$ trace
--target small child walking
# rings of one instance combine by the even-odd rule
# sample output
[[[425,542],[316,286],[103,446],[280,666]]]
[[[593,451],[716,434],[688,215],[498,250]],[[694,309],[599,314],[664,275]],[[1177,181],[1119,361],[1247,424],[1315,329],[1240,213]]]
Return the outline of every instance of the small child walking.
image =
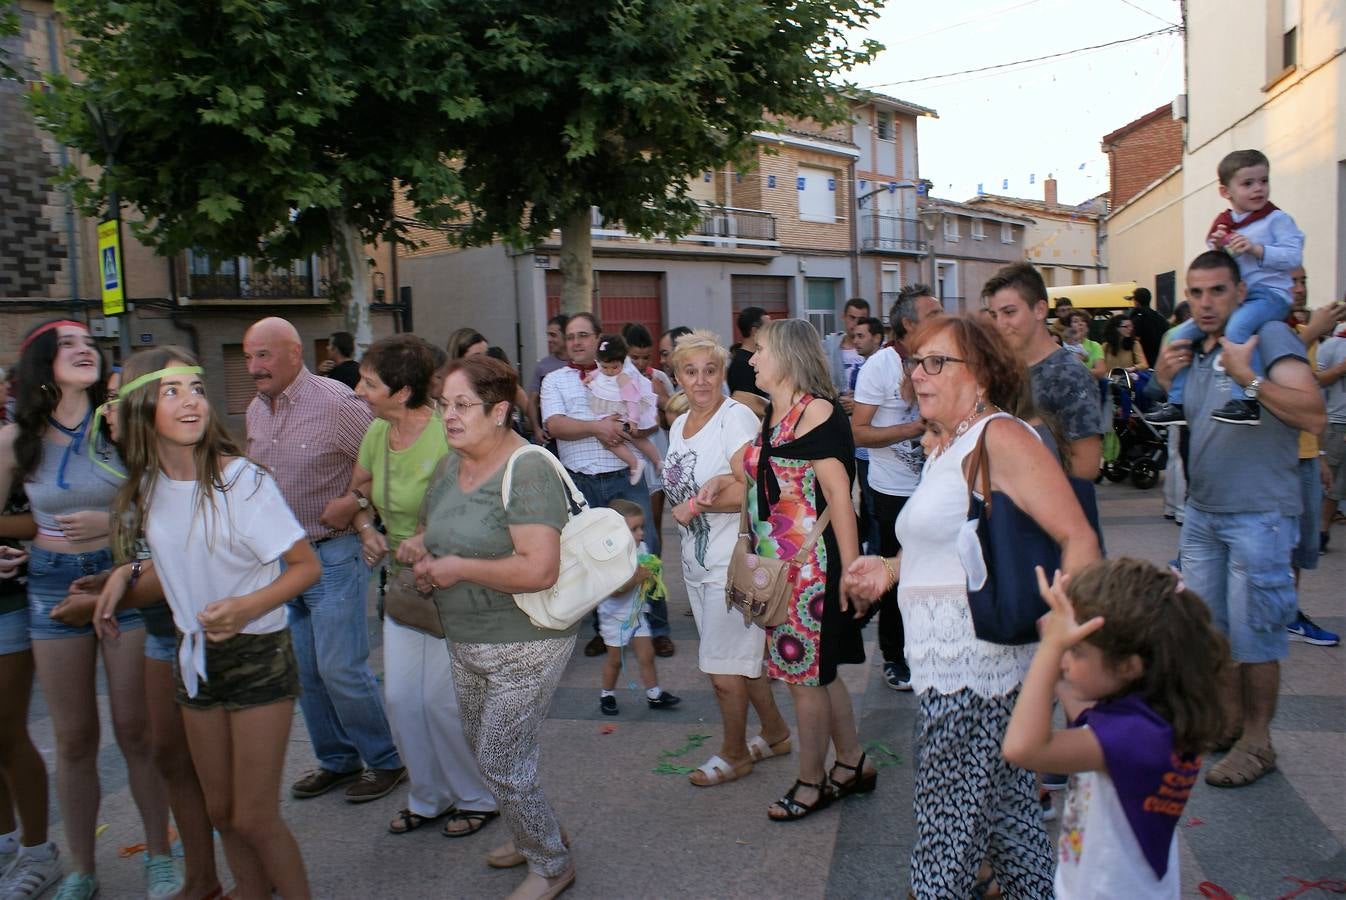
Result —
[[[600,708],[604,715],[619,715],[615,689],[622,666],[623,649],[629,645],[634,651],[646,691],[647,703],[651,709],[662,710],[670,709],[680,703],[680,698],[662,689],[658,682],[652,638],[645,617],[647,601],[661,598],[665,592],[661,574],[662,564],[658,557],[648,553],[643,542],[644,514],[639,505],[631,501],[619,498],[611,501],[608,506],[623,516],[638,546],[638,567],[632,578],[616,592],[601,602],[598,608],[599,630],[608,651],[603,669]]]
[[[1174,574],[1133,558],[1098,561],[1071,578],[1057,571],[1051,585],[1038,567],[1040,591],[1050,610],[1041,623],[1041,641],[1024,682],[1003,743],[1004,757],[1012,764],[1042,771],[1071,773],[1059,839],[1055,892],[1057,898],[1178,899],[1181,886],[1176,828],[1200,771],[1200,754],[1223,735],[1223,714],[1218,701],[1218,678],[1229,661],[1228,643],[1213,627],[1206,605]],[[1054,688],[1072,726],[1053,731],[1051,722]]]
[[[644,377],[624,371],[628,353],[627,343],[620,335],[601,335],[596,352],[597,368],[584,376],[584,383],[589,393],[589,408],[596,416],[615,416],[621,420],[628,434],[653,428],[658,424],[657,415],[658,403],[650,381]],[[644,456],[654,468],[656,475],[661,474],[662,460],[659,450],[649,437],[631,437],[629,442],[635,449],[623,443],[607,448],[630,468],[630,484],[638,484],[644,476]]]

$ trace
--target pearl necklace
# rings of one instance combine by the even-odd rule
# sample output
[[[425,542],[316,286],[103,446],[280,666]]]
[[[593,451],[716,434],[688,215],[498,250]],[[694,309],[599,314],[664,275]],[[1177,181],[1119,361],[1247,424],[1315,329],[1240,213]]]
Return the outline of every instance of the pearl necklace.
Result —
[[[1000,412],[999,408],[982,400],[978,400],[971,412],[956,425],[951,436],[939,443],[930,458],[938,457],[963,435],[967,433],[976,421],[988,412]]]

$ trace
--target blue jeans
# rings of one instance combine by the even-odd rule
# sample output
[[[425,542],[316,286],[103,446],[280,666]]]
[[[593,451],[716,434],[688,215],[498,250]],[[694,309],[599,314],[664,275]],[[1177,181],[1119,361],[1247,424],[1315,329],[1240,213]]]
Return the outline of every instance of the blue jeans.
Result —
[[[1225,327],[1224,336],[1232,343],[1244,344],[1268,322],[1284,320],[1292,304],[1287,293],[1259,288],[1249,293],[1240,306],[1233,311]],[[1174,375],[1168,394],[1169,403],[1182,405],[1188,371],[1185,367]],[[1194,320],[1189,319],[1173,331],[1171,340],[1200,341],[1204,336]],[[1260,353],[1254,348],[1250,362],[1253,371],[1259,377],[1265,376],[1265,368]],[[1246,399],[1243,388],[1231,380],[1231,398],[1237,400]]]
[[[1201,511],[1188,502],[1184,515],[1180,554],[1182,575],[1187,587],[1200,596],[1209,607],[1214,625],[1229,638],[1233,659],[1240,664],[1279,661],[1288,654],[1288,636],[1285,626],[1294,620],[1298,606],[1290,564],[1291,552],[1299,537],[1299,518],[1271,512],[1218,514]]]
[[[635,485],[630,485],[625,468],[614,472],[591,475],[582,474],[570,471],[571,478],[591,508],[605,508],[613,499],[623,498],[638,504],[644,513],[646,523],[644,542],[649,552],[656,556],[661,556],[661,541],[651,511],[648,488],[643,481]],[[667,636],[670,632],[666,600],[650,601],[647,619],[651,633],[654,637]],[[597,632],[596,611],[592,621]]]
[[[380,690],[368,663],[369,639],[364,603],[371,573],[361,557],[361,543],[356,535],[344,535],[313,545],[322,566],[320,582],[287,604],[289,625],[302,689],[300,705],[319,766],[329,771],[343,773],[358,770],[362,764],[378,769],[392,769],[402,765],[384,713]]]

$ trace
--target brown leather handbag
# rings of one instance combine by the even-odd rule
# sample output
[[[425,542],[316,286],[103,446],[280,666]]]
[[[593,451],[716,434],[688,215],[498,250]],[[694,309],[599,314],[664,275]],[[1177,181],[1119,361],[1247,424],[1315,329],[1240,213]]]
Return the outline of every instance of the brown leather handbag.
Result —
[[[430,636],[442,639],[445,634],[432,591],[422,592],[416,586],[414,572],[411,567],[398,566],[395,570],[390,563],[387,582],[384,588],[384,613],[400,625],[420,631]],[[390,481],[389,460],[392,450],[390,436],[385,448],[383,472],[384,511],[389,509],[389,489]],[[445,467],[442,459],[431,479],[431,483],[443,473]],[[418,518],[421,526],[425,524],[424,498]]]
[[[761,556],[753,552],[756,537],[749,528],[746,490],[741,510],[738,539],[731,557],[725,589],[727,608],[741,613],[746,627],[753,624],[768,628],[784,624],[788,618],[789,604],[794,594],[794,587],[800,569],[830,521],[830,508],[817,518],[813,527],[795,555],[785,560]]]

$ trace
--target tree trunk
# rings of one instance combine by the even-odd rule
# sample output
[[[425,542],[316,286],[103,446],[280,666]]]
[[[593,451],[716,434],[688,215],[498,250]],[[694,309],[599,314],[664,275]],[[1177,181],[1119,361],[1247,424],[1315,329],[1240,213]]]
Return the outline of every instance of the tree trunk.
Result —
[[[582,312],[594,312],[593,295],[592,217],[590,207],[585,207],[566,218],[561,227],[560,267],[563,278],[561,301],[561,311],[567,314]]]
[[[350,223],[342,210],[333,211],[333,243],[338,269],[338,283],[345,298],[344,308],[346,328],[354,337],[357,359],[361,358],[372,341],[372,334],[369,305],[370,301],[370,283],[364,248],[364,241],[358,229]]]

